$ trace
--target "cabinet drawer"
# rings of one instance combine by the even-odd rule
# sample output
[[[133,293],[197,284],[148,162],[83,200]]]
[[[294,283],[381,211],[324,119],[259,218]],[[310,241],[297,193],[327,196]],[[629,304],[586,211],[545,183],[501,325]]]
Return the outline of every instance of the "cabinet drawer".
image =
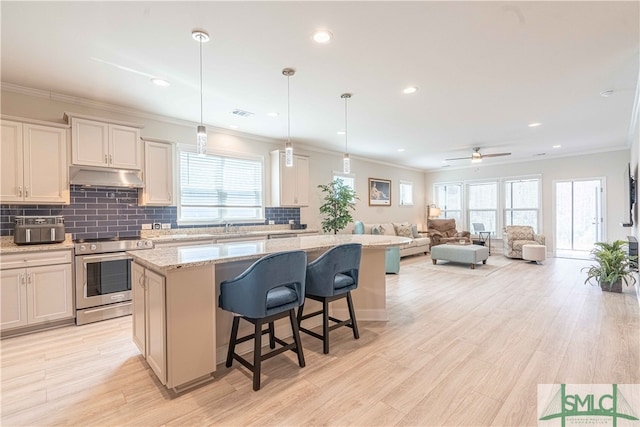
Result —
[[[63,250],[59,251],[50,251],[31,253],[19,253],[3,255],[0,259],[0,269],[8,269],[28,267],[49,265],[71,263],[72,259],[72,254],[70,250]]]

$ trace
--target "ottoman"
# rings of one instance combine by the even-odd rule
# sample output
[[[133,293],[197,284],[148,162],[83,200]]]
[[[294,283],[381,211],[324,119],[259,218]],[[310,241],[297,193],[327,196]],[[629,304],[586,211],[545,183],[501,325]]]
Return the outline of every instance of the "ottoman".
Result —
[[[523,260],[534,261],[538,264],[541,264],[546,258],[546,246],[537,244],[526,244],[522,246],[522,256]]]
[[[443,244],[441,245],[433,246],[431,249],[431,256],[433,264],[437,264],[437,260],[443,260],[462,263],[468,263],[471,269],[475,269],[475,264],[482,261],[484,265],[489,255],[489,250],[487,247],[476,245],[467,245]]]

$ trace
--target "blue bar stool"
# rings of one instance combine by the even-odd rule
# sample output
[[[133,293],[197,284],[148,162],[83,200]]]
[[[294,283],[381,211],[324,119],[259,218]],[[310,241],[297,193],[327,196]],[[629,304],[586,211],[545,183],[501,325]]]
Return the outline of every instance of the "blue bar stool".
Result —
[[[300,326],[299,330],[323,341],[323,354],[329,354],[329,331],[344,326],[352,328],[355,340],[359,338],[359,333],[351,295],[351,291],[357,288],[362,248],[361,244],[342,244],[327,251],[307,266],[306,287],[306,297],[323,303],[322,310],[303,315],[304,304],[299,308],[297,318],[300,325],[303,320],[322,314],[323,318],[323,331],[322,335]],[[346,298],[348,308],[350,316],[349,320],[340,320],[329,316],[329,303],[342,298]],[[335,323],[329,327],[329,320]]]
[[[299,366],[304,368],[305,362],[298,327],[294,309],[304,304],[305,288],[305,281],[307,257],[305,251],[290,251],[267,255],[254,263],[237,277],[222,282],[220,288],[219,307],[234,314],[231,334],[225,366],[230,367],[235,359],[253,372],[253,389],[256,391],[260,389],[261,362],[285,351],[290,350],[297,353]],[[289,316],[294,342],[288,343],[276,337],[274,330],[274,321]],[[253,365],[235,352],[236,344],[254,339]],[[237,339],[240,317],[255,325],[254,333]],[[269,333],[269,343],[272,351],[262,354],[262,335]],[[262,330],[264,324],[268,324],[268,329]],[[276,342],[283,347],[275,349]]]

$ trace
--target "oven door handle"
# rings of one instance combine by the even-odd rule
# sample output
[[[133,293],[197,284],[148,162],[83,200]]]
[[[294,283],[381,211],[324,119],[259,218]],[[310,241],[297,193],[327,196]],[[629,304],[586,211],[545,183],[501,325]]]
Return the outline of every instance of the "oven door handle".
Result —
[[[108,260],[110,260],[113,258],[124,259],[122,260],[129,259],[133,259],[132,257],[128,255],[123,255],[122,253],[119,253],[115,254],[104,254],[89,256],[82,256],[82,261]],[[85,269],[86,267],[86,262],[85,264]]]

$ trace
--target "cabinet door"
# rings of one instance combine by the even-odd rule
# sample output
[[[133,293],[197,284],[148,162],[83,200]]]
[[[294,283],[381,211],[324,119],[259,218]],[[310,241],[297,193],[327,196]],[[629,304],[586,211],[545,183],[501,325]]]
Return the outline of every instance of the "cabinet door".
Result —
[[[294,163],[292,167],[285,167],[285,153],[280,153],[280,188],[281,193],[280,206],[293,206],[297,205],[296,182],[296,171],[298,158],[294,156]]]
[[[139,129],[120,125],[109,125],[109,167],[140,170],[142,157],[140,135]]]
[[[28,324],[35,324],[53,320],[68,318],[73,317],[72,283],[71,264],[62,264],[38,267],[33,267],[26,270],[27,276],[27,288]]]
[[[23,197],[23,123],[3,120],[1,124],[0,157],[0,201],[4,203],[22,201]]]
[[[26,285],[26,276],[25,269],[0,270],[0,329],[7,329],[15,327],[23,326],[27,324],[27,318]]]
[[[24,191],[25,201],[32,203],[69,203],[67,148],[67,135],[65,129],[36,125],[24,124]]]
[[[296,185],[296,197],[295,204],[298,206],[309,206],[309,158],[296,156],[294,160],[294,166],[296,173],[296,177],[295,181]]]
[[[108,124],[84,119],[74,119],[72,121],[72,163],[79,165],[97,166],[104,167],[108,166],[109,155],[108,144]]]
[[[144,159],[145,169],[144,177],[145,187],[142,191],[142,196],[141,204],[153,206],[166,206],[173,205],[173,144],[161,143],[149,141],[145,141]]]
[[[145,283],[144,268],[136,263],[132,263],[131,273],[132,275],[131,281],[132,291],[132,313],[133,335],[133,340],[144,357],[147,357],[146,348],[145,312],[145,301],[146,297],[145,292]]]
[[[147,350],[147,362],[159,379],[162,384],[166,384],[166,327],[165,282],[163,277],[146,269],[145,273],[146,279],[146,294],[147,298],[146,302]]]

